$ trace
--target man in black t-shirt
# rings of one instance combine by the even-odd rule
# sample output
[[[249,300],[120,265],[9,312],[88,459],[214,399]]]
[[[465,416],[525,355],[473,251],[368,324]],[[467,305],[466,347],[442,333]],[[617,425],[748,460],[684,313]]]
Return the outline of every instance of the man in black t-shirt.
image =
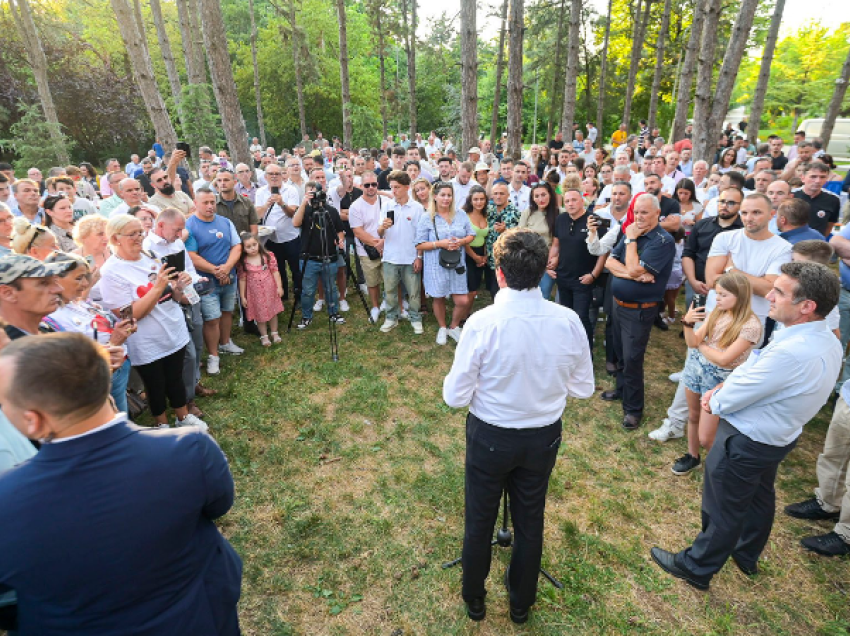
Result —
[[[404,170],[404,166],[406,159],[406,150],[401,146],[397,146],[393,148],[391,155],[391,165],[386,169],[381,172],[378,176],[378,190],[390,190],[390,186],[387,177],[394,170]]]
[[[365,285],[365,280],[361,266],[356,254],[354,242],[354,234],[349,223],[348,211],[351,206],[363,193],[361,189],[354,186],[352,169],[345,169],[338,174],[341,185],[329,192],[329,202],[338,209],[344,227],[346,247],[345,252],[345,259],[350,263],[350,256],[353,251],[358,285]],[[351,272],[350,266],[346,269]]]
[[[771,135],[769,138],[769,156],[771,160],[771,169],[775,171],[782,171],[788,162],[787,158],[783,153],[783,142],[781,138],[775,135]]]
[[[580,190],[571,189],[563,193],[566,213],[558,215],[549,256],[548,269],[556,269],[560,303],[576,312],[585,327],[591,351],[593,347],[593,335],[595,324],[590,321],[590,311],[593,298],[594,283],[601,275],[607,255],[594,256],[588,251],[587,240],[588,231],[587,222],[589,215],[585,210]]]
[[[554,139],[550,140],[547,146],[552,150],[560,151],[564,147],[563,135],[563,131],[558,131]]]
[[[833,227],[839,220],[840,206],[840,198],[832,192],[822,189],[829,176],[830,168],[821,162],[815,161],[809,167],[803,177],[803,187],[792,191],[793,197],[807,202],[810,206],[810,213],[809,226],[822,233],[824,237],[829,237]]]

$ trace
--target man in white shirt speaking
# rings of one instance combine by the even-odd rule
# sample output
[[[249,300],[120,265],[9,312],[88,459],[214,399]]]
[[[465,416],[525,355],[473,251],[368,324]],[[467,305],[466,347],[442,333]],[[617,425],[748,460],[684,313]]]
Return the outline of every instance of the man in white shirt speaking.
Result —
[[[723,383],[702,395],[701,404],[703,409],[720,417],[716,438],[706,460],[702,507],[702,530],[689,547],[675,554],[657,547],[652,548],[651,557],[663,570],[700,590],[707,590],[712,578],[731,556],[738,568],[748,576],[757,574],[759,558],[769,539],[775,512],[775,479],[779,464],[795,446],[805,424],[817,414],[830,396],[841,367],[842,349],[839,341],[826,325],[825,318],[838,303],[840,287],[837,277],[824,264],[784,263],[767,296],[770,317],[784,326],[763,349],[753,351],[745,363],[734,370]]]
[[[466,422],[465,531],[462,556],[463,578],[462,594],[470,619],[479,621],[485,617],[485,580],[489,574],[493,531],[503,490],[508,492],[516,532],[510,567],[505,577],[510,597],[510,616],[515,623],[527,622],[529,609],[535,601],[542,551],[544,511],[549,477],[554,466],[561,440],[561,418],[568,397],[589,398],[594,390],[592,360],[584,327],[574,311],[544,299],[538,287],[546,267],[549,250],[541,236],[527,229],[514,229],[504,232],[494,246],[496,277],[501,290],[493,305],[473,314],[467,321],[456,351],[453,367],[444,381],[443,398],[450,407],[470,406]]]

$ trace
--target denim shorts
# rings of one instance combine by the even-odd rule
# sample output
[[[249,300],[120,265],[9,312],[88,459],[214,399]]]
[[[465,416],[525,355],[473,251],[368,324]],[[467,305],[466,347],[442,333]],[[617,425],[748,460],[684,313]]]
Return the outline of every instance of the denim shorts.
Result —
[[[708,361],[698,349],[689,349],[687,360],[683,372],[682,380],[686,388],[695,393],[701,395],[714,388],[725,380],[730,375],[731,370],[723,369]]]
[[[212,321],[220,318],[223,311],[233,312],[236,298],[237,283],[234,277],[231,283],[223,286],[215,279],[212,292],[201,297],[201,312],[204,321]]]

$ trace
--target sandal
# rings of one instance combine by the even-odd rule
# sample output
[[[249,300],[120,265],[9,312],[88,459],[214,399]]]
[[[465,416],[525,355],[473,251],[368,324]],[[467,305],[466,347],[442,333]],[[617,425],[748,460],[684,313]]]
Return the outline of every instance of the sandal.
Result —
[[[267,335],[264,335],[260,336],[260,341],[263,347],[269,347],[271,346],[271,342],[269,340],[269,336]]]
[[[279,344],[283,341],[282,340],[279,335],[278,332],[271,332],[271,339],[274,344]]]

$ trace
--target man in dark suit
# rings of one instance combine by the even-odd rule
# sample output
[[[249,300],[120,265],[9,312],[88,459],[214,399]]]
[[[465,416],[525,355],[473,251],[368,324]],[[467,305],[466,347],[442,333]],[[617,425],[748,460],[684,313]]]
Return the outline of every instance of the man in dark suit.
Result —
[[[102,349],[81,334],[61,333],[17,340],[0,351],[0,402],[7,417],[26,437],[43,441],[37,456],[0,475],[0,590],[13,588],[18,594],[18,627],[21,635],[55,636],[66,635],[235,636],[239,634],[237,611],[241,580],[241,560],[212,522],[226,513],[233,503],[234,487],[225,456],[210,436],[191,428],[175,430],[144,429],[129,423],[123,413],[116,414],[109,400],[110,369]]]

